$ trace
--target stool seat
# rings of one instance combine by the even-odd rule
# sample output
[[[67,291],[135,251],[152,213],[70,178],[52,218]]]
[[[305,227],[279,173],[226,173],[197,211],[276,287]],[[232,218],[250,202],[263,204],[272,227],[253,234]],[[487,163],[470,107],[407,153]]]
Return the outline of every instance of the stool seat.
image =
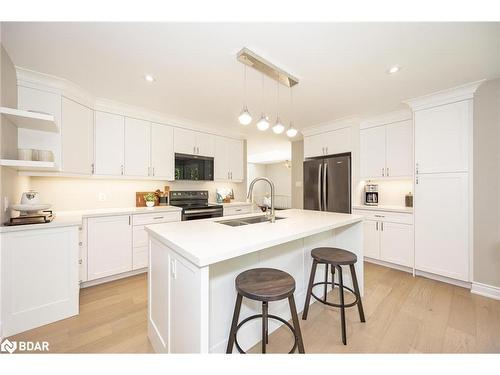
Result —
[[[238,275],[235,281],[237,291],[243,296],[253,300],[262,301],[275,301],[283,299],[293,294],[295,287],[295,281],[293,277],[287,273],[278,269],[268,268],[258,268],[245,271]]]
[[[316,260],[320,263],[325,263],[339,265],[349,265],[357,263],[357,255],[349,251],[337,248],[329,247],[320,247],[312,250],[311,255]]]

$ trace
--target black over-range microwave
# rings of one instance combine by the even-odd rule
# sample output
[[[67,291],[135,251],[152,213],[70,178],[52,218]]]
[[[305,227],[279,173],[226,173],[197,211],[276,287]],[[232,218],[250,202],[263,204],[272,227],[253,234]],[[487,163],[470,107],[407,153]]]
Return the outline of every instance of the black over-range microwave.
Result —
[[[189,180],[210,181],[214,181],[214,158],[194,155],[183,154],[175,153],[175,180]]]

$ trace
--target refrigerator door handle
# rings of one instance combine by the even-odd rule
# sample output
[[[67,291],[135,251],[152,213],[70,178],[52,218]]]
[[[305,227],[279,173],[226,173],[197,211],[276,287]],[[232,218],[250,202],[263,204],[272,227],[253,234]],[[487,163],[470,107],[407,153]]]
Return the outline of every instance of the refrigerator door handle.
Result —
[[[325,211],[327,211],[327,170],[328,164],[326,163],[324,163],[323,178],[323,206]]]
[[[319,211],[322,211],[322,207],[321,192],[322,182],[321,184],[322,164],[323,163],[319,164],[318,175],[318,197]]]

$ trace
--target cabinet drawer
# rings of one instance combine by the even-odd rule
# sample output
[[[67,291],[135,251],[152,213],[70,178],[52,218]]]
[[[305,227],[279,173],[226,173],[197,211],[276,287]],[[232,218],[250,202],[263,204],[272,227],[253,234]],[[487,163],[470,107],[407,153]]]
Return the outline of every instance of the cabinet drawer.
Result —
[[[246,206],[228,207],[224,207],[223,210],[223,215],[226,216],[236,215],[247,214],[252,212],[252,206],[250,205],[244,205]]]
[[[362,210],[353,210],[353,214],[362,215],[368,220],[372,220],[388,222],[407,224],[413,224],[413,214],[409,213],[390,212],[386,211]]]
[[[133,249],[133,270],[143,268],[148,266],[148,246],[144,247],[138,247]]]
[[[137,214],[133,215],[133,226],[140,225],[146,225],[160,223],[177,221],[181,221],[180,211],[175,212],[162,212],[147,214]]]

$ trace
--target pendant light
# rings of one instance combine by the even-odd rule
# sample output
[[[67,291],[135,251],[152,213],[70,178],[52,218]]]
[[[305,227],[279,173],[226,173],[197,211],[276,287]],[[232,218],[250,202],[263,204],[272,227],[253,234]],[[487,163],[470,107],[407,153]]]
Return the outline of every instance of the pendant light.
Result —
[[[293,122],[291,119],[289,127],[286,132],[286,135],[290,138],[292,138],[296,136],[298,132],[296,128],[295,127],[294,129]],[[290,86],[290,117],[293,118],[293,100],[292,89]]]
[[[244,106],[239,116],[238,117],[238,121],[243,125],[247,125],[251,123],[252,119],[250,112],[248,110],[246,103],[246,65],[244,65]]]
[[[298,132],[293,126],[293,121],[291,120],[293,117],[293,92],[291,86],[290,89],[290,125],[287,130],[285,134],[289,137],[287,138],[292,138],[296,136]]]
[[[266,131],[269,127],[270,126],[269,121],[267,116],[266,116],[263,111],[259,120],[256,125],[257,125],[257,128],[261,131]],[[262,109],[264,106],[264,74],[262,74],[262,88],[261,103]]]
[[[284,126],[281,122],[279,116],[279,75],[278,73],[277,82],[277,113],[276,122],[272,129],[275,134],[280,134],[284,131],[285,127]]]

